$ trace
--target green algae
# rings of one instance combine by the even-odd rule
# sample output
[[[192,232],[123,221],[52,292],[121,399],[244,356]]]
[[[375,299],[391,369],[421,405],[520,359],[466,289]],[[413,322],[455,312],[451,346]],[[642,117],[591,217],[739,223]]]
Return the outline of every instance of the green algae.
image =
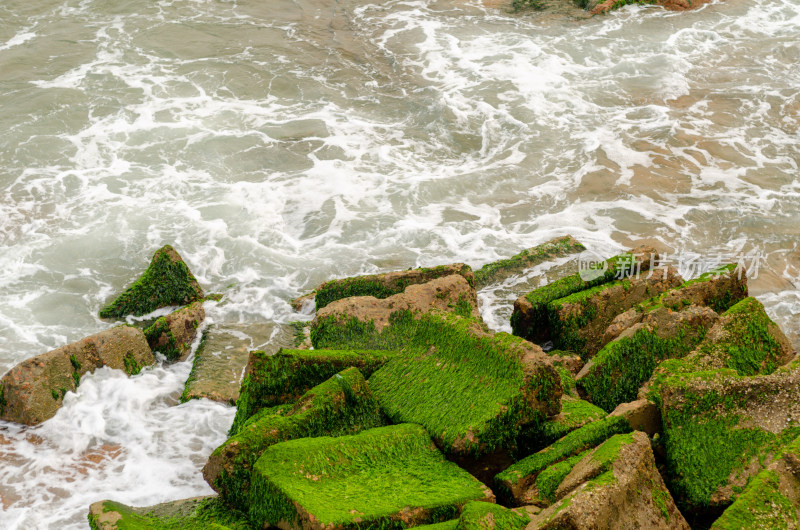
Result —
[[[244,514],[223,504],[219,498],[208,498],[192,504],[188,513],[167,515],[159,515],[152,512],[144,514],[142,509],[132,508],[123,504],[106,500],[103,504],[103,513],[112,512],[119,517],[113,523],[118,530],[205,530],[209,529],[220,530],[253,530],[257,528],[251,525]],[[99,520],[100,516],[93,516],[89,514],[89,525],[92,530],[103,530],[104,527]]]
[[[341,344],[348,344],[356,348],[403,348],[402,354],[390,360],[370,377],[370,387],[393,423],[412,422],[424,425],[443,451],[478,454],[512,446],[522,424],[538,421],[544,418],[543,409],[557,411],[561,392],[556,372],[543,364],[533,367],[534,373],[526,375],[520,361],[527,344],[520,339],[504,333],[489,334],[479,321],[443,312],[425,313],[415,318],[409,310],[392,313],[389,326],[379,333],[371,322],[365,323],[353,318],[341,320],[335,317],[320,320],[312,331],[314,347],[335,347]],[[541,408],[533,409],[525,396],[536,395]]]
[[[562,398],[562,408],[560,414],[541,423],[529,426],[524,426],[517,440],[517,447],[515,453],[516,458],[523,458],[546,447],[586,424],[595,421],[602,419],[607,415],[604,410],[586,401],[575,398],[571,399]]]
[[[390,351],[358,350],[296,350],[282,349],[272,356],[258,350],[250,352],[250,370],[243,380],[237,404],[237,410],[229,435],[234,435],[248,418],[263,408],[297,400],[304,392],[321,383],[348,367],[357,367],[367,379],[376,370],[398,353]]]
[[[765,469],[752,479],[746,488],[730,507],[714,523],[710,529],[715,530],[789,529],[798,527],[798,510],[793,501],[779,491],[780,479],[778,474],[771,470]]]
[[[407,524],[395,516],[400,512],[414,515],[413,524],[444,522],[455,518],[467,501],[485,498],[484,486],[465,471],[445,459],[435,448],[425,430],[420,425],[403,424],[372,429],[353,436],[306,438],[275,444],[266,450],[256,463],[253,473],[249,515],[252,521],[260,525],[300,524],[300,508],[319,525],[350,529],[362,528],[393,529],[405,528]]]
[[[185,305],[193,301],[203,299],[204,295],[195,278],[175,250],[171,246],[167,245],[155,252],[150,264],[141,277],[137,280],[117,298],[100,311],[100,318],[122,318],[128,315],[141,316],[149,313],[159,308],[174,305]]]
[[[587,450],[554,464],[541,471],[536,478],[535,483],[539,496],[551,504],[555,502],[555,493],[558,487],[578,462],[588,455],[591,450]]]
[[[242,510],[247,510],[251,471],[259,456],[271,445],[291,439],[321,436],[341,436],[384,425],[385,421],[361,373],[355,368],[348,368],[306,392],[298,402],[292,405],[282,405],[271,410],[265,409],[241,426],[238,433],[230,438],[212,453],[204,471],[204,476],[214,475],[210,482],[212,486],[228,504]],[[216,469],[217,473],[205,473],[210,466]]]
[[[466,504],[458,521],[456,528],[460,530],[520,530],[526,527],[530,520],[528,517],[519,514],[507,508],[493,503],[472,501]]]
[[[501,281],[509,276],[553,258],[560,257],[585,250],[583,245],[570,236],[564,236],[547,242],[541,245],[525,250],[509,258],[489,263],[476,270],[474,274],[476,288],[479,289],[489,284]]]

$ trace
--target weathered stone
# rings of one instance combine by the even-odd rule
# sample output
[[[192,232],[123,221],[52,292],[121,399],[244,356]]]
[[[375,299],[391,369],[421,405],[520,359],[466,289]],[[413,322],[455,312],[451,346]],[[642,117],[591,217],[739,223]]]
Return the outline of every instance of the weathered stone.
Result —
[[[784,445],[800,435],[800,364],[793,363],[769,375],[741,376],[731,369],[674,375],[666,378],[659,387],[668,468],[673,478],[674,492],[688,506],[698,511],[728,506],[736,492],[769,463]]]
[[[644,399],[640,399],[635,401],[621,404],[615,408],[610,415],[623,417],[628,422],[632,429],[644,432],[651,437],[662,431],[661,412],[657,405],[651,401]]]
[[[192,370],[186,382],[181,401],[204,398],[225,403],[235,404],[239,397],[240,389],[250,355],[250,351],[257,348],[269,355],[277,351],[282,347],[290,347],[294,341],[293,332],[290,326],[273,323],[255,323],[253,324],[226,324],[212,327],[206,331],[203,340],[195,354]]]
[[[104,366],[122,370],[131,375],[138,373],[142,366],[153,364],[155,360],[142,331],[129,326],[118,326],[24,361],[13,368],[0,379],[0,419],[31,425],[40,423],[52,417],[60,407],[66,392],[76,390],[82,375]]]
[[[556,348],[575,352],[580,354],[583,360],[587,360],[594,356],[604,344],[604,333],[615,317],[636,305],[681,284],[682,280],[674,268],[670,267],[665,274],[642,275],[602,284],[553,301],[546,305],[545,310],[550,337]]]
[[[634,273],[648,270],[653,259],[659,259],[655,248],[642,246],[634,249],[629,253],[614,257],[604,262],[602,268],[597,269],[597,273],[588,275],[579,272],[560,279],[520,297],[514,302],[514,310],[511,317],[511,325],[513,334],[537,343],[542,343],[552,338],[547,307],[551,302],[584,290],[613,281],[620,275],[630,271]]]
[[[324,528],[328,530],[341,530],[354,527],[375,528],[394,526],[406,527],[442,521],[460,513],[466,503],[472,500],[495,501],[491,491],[469,474],[444,458],[436,449],[424,428],[414,424],[402,424],[368,430],[356,435],[334,438],[324,437],[278,443],[265,450],[253,469],[249,512],[251,520],[258,525],[297,529],[304,528]]]
[[[678,313],[661,306],[645,315],[644,320],[627,329],[615,340],[606,345],[583,368],[576,378],[577,386],[583,397],[610,412],[619,404],[636,400],[640,387],[647,382],[660,362],[669,358],[678,358],[687,354],[699,343],[719,316],[708,307],[688,306]]]
[[[179,500],[146,507],[134,507],[107,500],[94,503],[90,506],[88,518],[91,530],[164,530],[176,528],[196,529],[211,528],[218,530],[249,530],[253,528],[247,520],[245,515],[222,504],[220,500],[212,495]]]
[[[460,530],[521,530],[526,527],[530,520],[529,514],[521,509],[509,509],[493,503],[484,502],[470,501],[465,506],[458,521],[456,528]]]
[[[273,444],[291,439],[321,436],[339,436],[353,433],[385,424],[378,405],[361,373],[355,368],[348,368],[307,392],[295,403],[262,410],[252,417],[239,428],[238,433],[230,438],[212,453],[203,469],[203,476],[210,486],[221,495],[225,502],[243,511],[247,510],[252,468],[261,454]]]
[[[688,525],[676,506],[657,469],[648,437],[642,432],[615,435],[584,456],[561,481],[555,493],[556,503],[533,517],[528,529],[561,529],[638,528],[689,529]]]
[[[566,394],[561,397],[561,411],[556,415],[547,419],[544,423],[524,427],[517,439],[517,447],[515,453],[517,459],[523,458],[541,450],[572,432],[589,423],[602,419],[607,415],[605,411],[588,402]]]
[[[324,308],[330,303],[344,298],[366,296],[382,299],[404,292],[408,286],[427,283],[435,279],[452,275],[460,275],[464,277],[470,286],[474,288],[474,276],[472,270],[468,265],[458,263],[428,268],[419,268],[374,275],[369,275],[333,280],[325,283],[317,287],[314,292],[297,298],[292,301],[293,308],[297,311],[301,311],[311,298],[314,298],[317,310]]]
[[[197,335],[198,329],[205,318],[205,313],[202,301],[197,301],[158,319],[150,326],[143,331],[152,351],[162,353],[168,360],[173,362],[185,360],[191,352],[191,346]]]
[[[367,378],[390,359],[396,356],[397,352],[381,350],[294,350],[282,349],[273,355],[260,350],[251,351],[237,406],[236,415],[229,434],[234,436],[249,418],[265,408],[296,401],[306,392],[348,367],[356,367]]]
[[[563,236],[529,249],[524,250],[513,257],[486,264],[474,273],[476,289],[480,289],[488,284],[500,282],[509,277],[546,261],[585,250],[584,246],[571,236]]]
[[[138,316],[147,314],[159,308],[174,305],[185,305],[204,298],[204,292],[178,253],[171,246],[167,245],[155,252],[150,264],[141,277],[132,285],[107,306],[100,311],[100,318],[120,318],[130,315]]]
[[[782,454],[750,481],[747,487],[713,524],[710,530],[748,530],[759,529],[768,530],[780,528],[796,529],[800,523],[800,438],[797,438],[783,450]]]

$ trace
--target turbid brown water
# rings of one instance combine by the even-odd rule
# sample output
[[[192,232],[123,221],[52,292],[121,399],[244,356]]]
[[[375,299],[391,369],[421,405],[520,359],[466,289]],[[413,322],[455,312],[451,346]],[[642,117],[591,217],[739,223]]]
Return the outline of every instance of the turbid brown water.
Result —
[[[728,0],[680,14],[651,7],[628,7],[609,15],[587,19],[575,11],[513,15],[505,8],[454,0],[368,2],[218,0],[5,0],[0,13],[0,373],[23,359],[105,329],[96,311],[142,271],[153,251],[165,242],[177,246],[208,292],[226,292],[226,303],[208,308],[209,320],[218,323],[296,320],[287,300],[332,277],[460,261],[478,265],[569,232],[604,256],[644,239],[672,249],[669,258],[690,272],[715,261],[741,258],[760,267],[751,289],[797,343],[800,306],[798,131],[800,124],[800,3],[796,0]],[[181,363],[128,378],[106,369],[87,377],[56,417],[34,430],[0,424],[0,528],[85,528],[88,504],[106,497],[141,506],[210,492],[198,471],[209,452],[224,439],[233,410],[203,400],[175,406],[190,365]],[[515,287],[510,283],[482,294],[483,311],[493,327],[505,329]]]

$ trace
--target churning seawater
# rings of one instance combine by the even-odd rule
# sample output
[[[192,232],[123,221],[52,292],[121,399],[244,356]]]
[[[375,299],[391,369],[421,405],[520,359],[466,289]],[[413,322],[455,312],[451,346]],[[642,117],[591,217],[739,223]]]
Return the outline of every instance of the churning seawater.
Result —
[[[109,327],[96,316],[101,305],[140,274],[156,247],[175,244],[208,292],[225,292],[226,302],[208,307],[209,323],[298,320],[286,301],[332,277],[461,261],[477,266],[569,232],[600,254],[610,255],[642,238],[668,244],[677,255],[764,255],[751,289],[798,344],[800,304],[800,180],[800,0],[725,0],[685,14],[635,6],[592,19],[536,14],[519,16],[464,0],[392,0],[374,4],[363,0],[4,0],[0,5],[0,374],[27,358]],[[224,438],[234,410],[203,400],[177,405],[190,363],[151,368],[130,379],[106,368],[87,376],[54,418],[33,429],[0,422],[0,528],[85,528],[89,503],[107,498],[139,506],[210,493],[199,472],[206,457]],[[487,320],[494,328],[507,329],[512,283],[480,296]]]

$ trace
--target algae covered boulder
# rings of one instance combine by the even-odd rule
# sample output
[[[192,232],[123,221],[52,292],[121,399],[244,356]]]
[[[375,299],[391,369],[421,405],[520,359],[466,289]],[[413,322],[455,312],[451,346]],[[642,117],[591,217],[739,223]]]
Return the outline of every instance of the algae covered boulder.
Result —
[[[204,530],[208,529],[223,530],[257,530],[249,522],[244,514],[224,505],[217,497],[197,497],[145,507],[134,507],[108,500],[97,502],[91,505],[88,516],[89,523],[91,530]]]
[[[457,524],[455,528],[459,530],[523,530],[530,522],[530,517],[522,510],[509,509],[493,503],[471,501],[465,505]]]
[[[384,350],[298,350],[282,349],[273,355],[257,350],[250,352],[247,373],[242,383],[235,419],[230,430],[231,435],[236,434],[244,423],[261,409],[295,401],[311,388],[323,382],[348,367],[357,367],[366,378],[398,353]]]
[[[471,287],[474,287],[474,277],[471,267],[462,263],[449,265],[443,265],[430,268],[419,268],[374,275],[369,275],[332,280],[321,285],[313,292],[317,311],[322,309],[332,302],[345,298],[361,296],[370,296],[375,298],[382,299],[404,292],[408,286],[427,283],[435,279],[452,275],[461,275]],[[307,297],[302,297],[294,301],[295,310],[302,308],[302,302]]]
[[[155,360],[143,333],[139,330],[129,326],[118,326],[24,361],[14,367],[0,379],[0,419],[31,425],[39,424],[55,415],[68,391],[74,391],[79,384],[82,375],[104,366],[125,371],[128,375],[135,375],[145,366],[153,364]]]
[[[489,284],[499,282],[511,276],[549,260],[586,250],[583,245],[571,236],[564,236],[553,239],[535,247],[526,249],[510,258],[500,260],[486,264],[474,272],[475,284],[477,290]]]
[[[611,437],[596,448],[585,453],[570,469],[553,476],[553,483],[559,482],[552,495],[556,500],[552,505],[534,516],[530,528],[545,529],[645,528],[652,529],[689,529],[689,525],[678,510],[656,467],[649,439],[643,432],[632,432]]]
[[[515,463],[495,477],[495,492],[505,503],[517,506],[532,504],[541,498],[542,483],[538,480],[540,474],[549,468],[596,446],[615,434],[631,432],[631,428],[625,417],[608,417],[589,423],[571,432],[556,442],[542,450]],[[549,483],[553,479],[547,479]]]
[[[752,479],[746,488],[715,522],[711,527],[712,530],[748,530],[757,529],[796,528],[800,525],[800,438],[797,438],[784,449],[779,457]]]
[[[699,513],[727,506],[741,489],[780,452],[781,448],[800,434],[800,365],[793,363],[771,374],[745,377],[730,369],[674,375],[665,379],[659,388],[668,467],[675,497],[690,509]]]
[[[252,467],[258,458],[267,448],[276,443],[297,438],[351,434],[385,424],[384,419],[361,373],[355,368],[348,368],[308,391],[295,403],[262,410],[238,428],[238,433],[230,438],[212,453],[203,469],[203,476],[210,486],[229,504],[243,510],[247,509]]]
[[[253,473],[249,512],[251,520],[259,525],[286,528],[325,528],[331,530],[350,528],[387,528],[409,526],[446,521],[458,516],[466,503],[472,500],[493,500],[493,495],[483,484],[453,463],[447,461],[434,445],[423,427],[412,424],[402,424],[368,430],[353,436],[308,438],[274,444],[266,450],[256,464]]]
[[[168,244],[156,251],[148,267],[139,279],[108,305],[100,311],[100,318],[122,318],[128,315],[141,316],[149,313],[159,308],[174,305],[186,305],[204,297],[203,291],[193,275],[176,250]]]
[[[153,352],[160,352],[170,361],[184,361],[191,352],[191,346],[198,333],[198,328],[205,318],[205,313],[202,301],[197,301],[158,319],[150,326],[143,331]]]
[[[513,334],[534,342],[541,343],[550,339],[550,327],[548,305],[557,300],[581,291],[613,281],[631,272],[635,273],[648,270],[653,260],[659,258],[656,250],[651,247],[638,247],[629,253],[610,258],[589,272],[580,271],[548,284],[520,297],[515,301],[511,321],[511,325]]]

